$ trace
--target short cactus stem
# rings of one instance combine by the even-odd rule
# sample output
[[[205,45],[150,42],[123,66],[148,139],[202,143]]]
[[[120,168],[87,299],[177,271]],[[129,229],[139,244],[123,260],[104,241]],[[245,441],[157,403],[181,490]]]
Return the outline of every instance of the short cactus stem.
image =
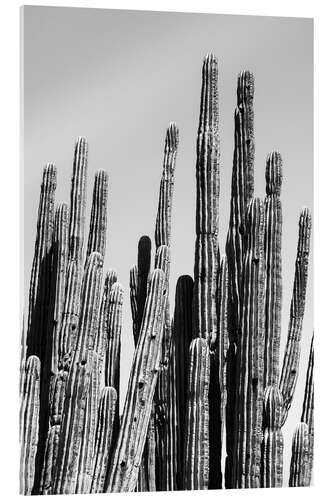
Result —
[[[86,196],[87,168],[88,146],[87,140],[83,137],[79,137],[76,141],[75,146],[73,165],[73,171],[71,185],[70,210],[69,235],[69,259],[82,263],[83,253],[84,232],[85,220]]]
[[[20,465],[20,493],[24,495],[31,495],[35,477],[35,462],[37,450],[39,429],[39,420],[40,376],[41,370],[40,361],[37,356],[32,355],[27,358],[25,367],[24,380],[21,397],[20,418],[20,444],[21,448]]]
[[[133,336],[134,344],[136,345],[138,338],[137,326],[138,308],[138,270],[137,265],[133,265],[130,270],[130,301],[132,318],[132,322]]]
[[[120,492],[133,491],[137,482],[138,472],[146,439],[149,422],[157,379],[160,366],[165,306],[164,296],[166,292],[165,275],[161,269],[155,269],[152,274],[139,338],[134,356],[118,439],[111,463],[110,471],[107,477],[105,488],[105,492]]]
[[[177,439],[178,447],[178,458],[177,481],[178,488],[180,491],[183,487],[184,444],[186,428],[186,412],[187,390],[187,383],[189,359],[189,349],[192,338],[192,309],[193,287],[193,281],[192,276],[184,275],[179,277],[177,281],[175,298],[174,321],[175,362],[176,375],[175,379],[177,384],[176,391],[177,396],[178,428],[178,435]]]
[[[107,222],[107,211],[108,189],[108,173],[101,169],[96,172],[95,176],[93,194],[89,234],[87,248],[87,260],[91,253],[95,251],[100,253],[104,259],[105,253]]]
[[[54,217],[54,205],[56,185],[56,168],[51,162],[44,167],[42,180],[38,213],[36,238],[33,262],[30,281],[29,298],[29,306],[27,328],[27,356],[34,355],[38,356],[43,365],[46,346],[47,335],[45,333],[48,329],[48,310],[50,298],[52,266],[52,248]]]
[[[308,426],[309,452],[309,462],[308,487],[311,483],[313,464],[314,442],[314,381],[313,377],[314,359],[314,337],[312,336],[311,346],[310,351],[307,370],[305,390],[302,411],[301,422],[305,422]]]
[[[148,291],[148,280],[150,271],[151,259],[151,239],[147,236],[142,236],[139,241],[138,246],[137,269],[137,313],[135,331],[135,343],[137,343],[140,332],[145,304]]]
[[[266,270],[265,320],[265,342],[264,365],[264,387],[271,385],[277,385],[279,381],[279,360],[281,325],[282,287],[281,243],[282,233],[282,212],[280,196],[282,177],[282,162],[281,155],[277,152],[273,152],[267,156],[266,169],[265,227],[265,239],[264,244],[265,248]]]
[[[279,389],[275,386],[268,386],[265,391],[264,398],[264,414],[263,419],[264,433],[262,449],[262,479],[261,486],[267,488],[278,487],[282,487],[283,479],[283,438],[281,429],[282,421],[283,400]]]
[[[55,224],[53,242],[53,273],[55,282],[54,287],[53,325],[53,331],[52,340],[53,338],[52,354],[51,373],[57,373],[59,364],[59,336],[61,327],[62,317],[64,309],[66,286],[68,255],[68,218],[69,216],[67,204],[62,204],[57,207],[55,214]]]
[[[309,482],[309,444],[308,425],[302,421],[297,426],[293,436],[292,449],[292,453],[290,466],[289,487],[297,487],[308,486]]]
[[[101,392],[99,400],[98,415],[95,442],[93,463],[92,472],[92,481],[90,491],[92,493],[102,493],[104,490],[104,486],[111,449],[113,428],[117,402],[117,391],[112,387],[104,387]]]
[[[47,437],[45,448],[43,467],[42,471],[40,489],[39,493],[42,495],[48,495],[52,494],[52,490],[54,478],[55,470],[55,466],[58,449],[60,429],[60,425],[58,424],[50,427]]]
[[[216,289],[218,265],[218,225],[219,219],[218,214],[220,183],[219,121],[218,100],[218,65],[216,57],[212,54],[208,54],[204,60],[202,72],[202,88],[200,114],[197,141],[196,184],[196,233],[194,279],[193,304],[193,337],[206,337],[213,346],[216,340]]]
[[[186,426],[184,460],[184,490],[195,490],[208,489],[209,473],[209,401],[208,396],[209,392],[210,370],[210,357],[208,340],[201,338],[197,338],[191,341],[189,356],[188,389],[187,393]]]
[[[102,256],[94,251],[89,257],[83,278],[78,334],[73,359],[69,371],[64,402],[64,411],[61,426],[56,471],[54,494],[60,494],[73,493],[77,492],[77,486],[78,478],[84,464],[82,464],[82,437],[86,408],[93,363],[94,354],[91,348],[97,329],[97,322],[102,272]]]
[[[117,275],[115,271],[111,269],[107,271],[105,278],[99,314],[98,327],[99,334],[95,337],[94,348],[95,352],[98,353],[100,360],[101,378],[104,379],[105,377],[105,357],[108,341],[108,335],[110,324],[110,318],[112,307],[111,295],[112,287],[117,281]]]
[[[242,314],[240,320],[240,336],[238,340],[237,357],[237,369],[236,382],[237,386],[236,403],[236,424],[234,465],[235,481],[235,488],[249,488],[260,487],[261,450],[262,434],[263,377],[264,335],[264,303],[265,281],[264,232],[264,204],[256,197],[249,203],[247,217],[247,248],[244,255],[243,270],[242,301],[241,308]]]
[[[311,217],[308,209],[304,208],[301,213],[299,220],[299,226],[298,245],[295,266],[295,273],[292,298],[291,302],[288,334],[279,386],[281,392],[284,400],[284,408],[283,423],[285,422],[292,402],[298,377],[300,353],[300,348],[302,333],[307,283],[310,244],[311,224]]]

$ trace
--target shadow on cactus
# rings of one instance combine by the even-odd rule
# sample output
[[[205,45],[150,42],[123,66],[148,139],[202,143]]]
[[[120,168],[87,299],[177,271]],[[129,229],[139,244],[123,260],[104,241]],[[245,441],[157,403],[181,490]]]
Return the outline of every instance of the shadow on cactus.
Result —
[[[224,253],[219,248],[220,151],[219,122],[218,61],[213,54],[208,54],[203,61],[201,101],[197,141],[194,276],[182,275],[177,280],[174,311],[171,311],[169,279],[172,268],[171,222],[179,132],[175,122],[167,127],[155,229],[155,246],[153,252],[150,237],[143,235],[138,242],[137,261],[129,271],[129,289],[118,283],[116,270],[108,269],[103,280],[108,212],[108,173],[100,169],[95,176],[86,256],[84,252],[88,153],[87,139],[79,137],[75,143],[70,204],[55,205],[56,169],[52,163],[45,166],[41,186],[34,257],[32,266],[27,320],[22,335],[20,394],[20,439],[21,451],[20,489],[23,494],[58,494],[236,488],[281,487],[283,483],[283,451],[286,446],[292,447],[289,486],[307,486],[311,484],[313,460],[313,340],[311,346],[303,405],[291,444],[283,440],[283,427],[292,404],[298,377],[309,262],[311,218],[308,208],[301,211],[287,341],[283,361],[280,365],[282,286],[282,201],[282,158],[278,151],[269,152],[266,162],[266,198],[254,198],[254,76],[248,71],[240,72],[237,83],[237,104],[234,117],[234,145],[229,222]],[[119,384],[123,305],[125,297],[130,300],[135,349],[124,407],[119,404]]]

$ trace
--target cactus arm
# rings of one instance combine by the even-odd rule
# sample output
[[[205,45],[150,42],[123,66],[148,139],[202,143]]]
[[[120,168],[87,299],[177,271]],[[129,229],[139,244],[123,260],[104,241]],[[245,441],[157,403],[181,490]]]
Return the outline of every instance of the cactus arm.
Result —
[[[132,319],[133,336],[135,347],[137,342],[138,336],[139,333],[137,329],[138,309],[138,269],[137,265],[133,265],[130,270],[130,300]]]
[[[210,372],[210,357],[208,341],[202,338],[197,338],[191,341],[189,357],[189,363],[186,420],[184,475],[184,490],[204,489],[208,489],[209,471],[209,403],[208,399]]]
[[[283,438],[281,428],[282,421],[283,399],[279,389],[275,386],[268,386],[265,391],[264,398],[264,412],[263,416],[264,432],[262,451],[262,479],[261,486],[267,488],[278,487],[282,487],[283,479]]]
[[[307,486],[309,482],[309,442],[308,427],[306,423],[302,422],[297,425],[293,436],[292,451],[290,466],[289,487],[296,487]]]
[[[93,466],[93,477],[90,492],[93,493],[102,493],[104,489],[104,485],[111,448],[114,421],[117,402],[117,391],[112,387],[103,387],[99,400],[98,415]]]
[[[46,441],[44,458],[42,471],[41,478],[40,490],[39,491],[40,495],[47,495],[52,494],[53,483],[55,470],[54,466],[58,450],[59,439],[60,429],[60,425],[58,424],[50,427],[47,437]]]
[[[147,286],[150,269],[151,257],[151,239],[147,236],[142,236],[139,241],[138,245],[137,268],[138,272],[137,279],[137,323],[136,327],[137,337],[135,342],[137,342],[140,331],[147,294]]]
[[[104,259],[105,253],[107,222],[107,211],[108,189],[108,173],[101,169],[96,172],[95,176],[93,194],[90,223],[89,235],[88,239],[86,260],[93,251],[99,252]]]
[[[51,271],[52,260],[51,256],[52,246],[52,239],[54,220],[54,202],[56,186],[56,168],[52,163],[48,163],[44,168],[40,195],[34,256],[31,274],[29,293],[29,303],[27,329],[27,356],[33,355],[37,355],[43,363],[46,345],[46,337],[45,333],[48,325],[48,319],[47,314],[50,297]]]
[[[76,141],[75,146],[73,165],[73,171],[71,183],[70,208],[69,237],[69,259],[82,263],[83,253],[84,232],[85,220],[86,196],[87,168],[88,146],[86,138],[82,137],[78,137]]]
[[[83,425],[88,394],[90,376],[92,368],[93,354],[92,346],[97,327],[97,314],[99,301],[102,269],[102,256],[95,251],[89,258],[84,274],[82,286],[80,316],[79,320],[77,341],[73,358],[69,371],[64,403],[64,409],[59,442],[54,492],[56,494],[75,493],[82,441]]]
[[[27,358],[25,368],[23,388],[21,397],[20,416],[20,444],[21,448],[20,465],[20,493],[24,495],[30,495],[34,484],[35,468],[35,462],[38,442],[39,424],[39,408],[40,386],[40,375],[41,367],[39,357],[32,355]]]
[[[271,385],[277,385],[279,380],[279,362],[281,323],[282,285],[281,247],[282,229],[282,212],[280,196],[282,177],[282,162],[281,155],[277,152],[273,152],[267,157],[266,166],[265,230],[265,240],[264,240],[266,264],[266,283],[265,306],[265,342],[264,365],[264,387]]]
[[[290,317],[288,329],[288,334],[279,386],[284,399],[284,408],[283,423],[285,422],[294,394],[298,376],[300,353],[300,344],[301,340],[304,314],[308,271],[311,225],[311,217],[308,209],[303,209],[300,215],[299,224],[298,246],[295,267],[295,273],[292,298],[290,310]]]
[[[108,322],[108,338],[105,362],[106,360],[105,377],[105,385],[114,387],[118,395],[119,393],[120,356],[121,334],[123,297],[124,291],[122,285],[117,282],[112,285],[110,300],[110,314]]]
[[[219,181],[219,163],[220,159],[219,148],[218,117],[218,92],[217,85],[218,75],[217,58],[212,54],[208,54],[204,60],[202,72],[202,85],[201,102],[197,146],[196,179],[196,232],[194,278],[193,303],[193,323],[194,337],[208,338],[213,346],[216,339],[216,290],[218,259],[218,245],[217,241],[218,229]]]
[[[237,350],[237,371],[236,379],[237,388],[236,409],[235,458],[234,456],[235,487],[240,488],[260,487],[260,471],[262,428],[263,378],[264,332],[264,301],[265,279],[264,238],[264,205],[257,197],[249,202],[247,217],[247,248],[244,255],[241,315],[239,344]]]
[[[105,483],[105,491],[110,492],[133,491],[136,485],[138,473],[144,447],[161,358],[161,344],[163,333],[163,324],[165,308],[164,294],[166,293],[165,276],[162,270],[156,269],[152,274],[150,285],[145,307],[139,340],[135,351],[123,413],[121,425],[115,451],[112,458],[110,470]]]
[[[308,486],[310,486],[312,475],[313,463],[314,441],[314,415],[313,417],[314,409],[314,381],[313,377],[314,359],[314,339],[312,335],[311,347],[310,351],[307,370],[305,390],[302,411],[301,422],[305,422],[308,426],[309,452],[309,465]]]

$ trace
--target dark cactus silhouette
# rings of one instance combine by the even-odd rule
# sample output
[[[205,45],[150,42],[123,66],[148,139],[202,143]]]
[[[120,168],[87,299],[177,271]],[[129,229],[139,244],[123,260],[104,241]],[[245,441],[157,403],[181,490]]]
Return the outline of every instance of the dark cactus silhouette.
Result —
[[[20,491],[24,494],[90,493],[195,489],[278,487],[283,486],[283,427],[293,400],[298,376],[309,262],[311,218],[308,208],[301,211],[288,333],[281,373],[279,357],[281,330],[282,284],[282,209],[280,197],[282,178],[282,160],[279,151],[269,153],[266,160],[266,194],[264,201],[254,196],[254,77],[247,69],[238,75],[229,225],[226,232],[225,255],[220,256],[219,243],[220,165],[218,62],[215,54],[208,54],[203,61],[201,97],[196,152],[196,198],[194,264],[193,277],[185,274],[177,278],[173,316],[170,308],[171,238],[172,212],[176,160],[179,144],[179,129],[173,122],[167,127],[155,225],[155,252],[152,257],[151,239],[146,234],[139,239],[136,264],[130,269],[128,290],[118,282],[115,269],[106,270],[103,284],[103,262],[107,251],[108,173],[102,169],[95,173],[89,231],[86,243],[87,140],[80,136],[75,143],[70,203],[55,205],[56,167],[48,163],[43,171],[37,222],[37,230],[29,293],[28,316],[22,330],[20,372],[20,434],[21,454]],[[289,486],[307,486],[311,484],[313,461],[313,365],[314,353],[312,340],[301,417],[293,438]],[[120,356],[122,341],[123,303],[130,300],[135,351],[133,357],[124,407],[120,405]]]

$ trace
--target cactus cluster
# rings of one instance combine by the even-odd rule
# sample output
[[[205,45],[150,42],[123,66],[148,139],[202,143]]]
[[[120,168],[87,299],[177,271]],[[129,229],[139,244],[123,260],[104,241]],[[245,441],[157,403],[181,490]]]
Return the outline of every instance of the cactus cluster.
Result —
[[[179,276],[176,287],[174,312],[170,307],[171,237],[172,206],[179,132],[174,122],[167,129],[156,219],[154,256],[150,238],[144,234],[138,242],[137,261],[129,272],[129,292],[135,349],[124,406],[120,408],[120,362],[123,304],[128,291],[119,283],[115,269],[108,269],[102,283],[107,230],[108,173],[100,169],[95,176],[89,231],[84,255],[88,151],[87,139],[79,136],[75,145],[70,203],[55,205],[56,167],[47,163],[43,172],[37,223],[37,231],[29,294],[28,321],[23,327],[20,387],[20,433],[21,453],[20,489],[22,494],[58,494],[224,488],[281,487],[283,483],[283,429],[294,394],[298,375],[308,272],[311,225],[311,217],[308,208],[301,211],[287,342],[280,375],[280,353],[282,286],[281,242],[282,238],[282,157],[276,150],[268,154],[266,162],[266,197],[262,200],[254,195],[254,76],[245,70],[238,76],[229,227],[224,252],[220,253],[219,232],[220,158],[218,76],[218,60],[213,54],[208,54],[203,62],[201,101],[197,142],[194,274]],[[289,486],[310,486],[313,460],[313,344],[312,340],[301,419],[293,438]]]

